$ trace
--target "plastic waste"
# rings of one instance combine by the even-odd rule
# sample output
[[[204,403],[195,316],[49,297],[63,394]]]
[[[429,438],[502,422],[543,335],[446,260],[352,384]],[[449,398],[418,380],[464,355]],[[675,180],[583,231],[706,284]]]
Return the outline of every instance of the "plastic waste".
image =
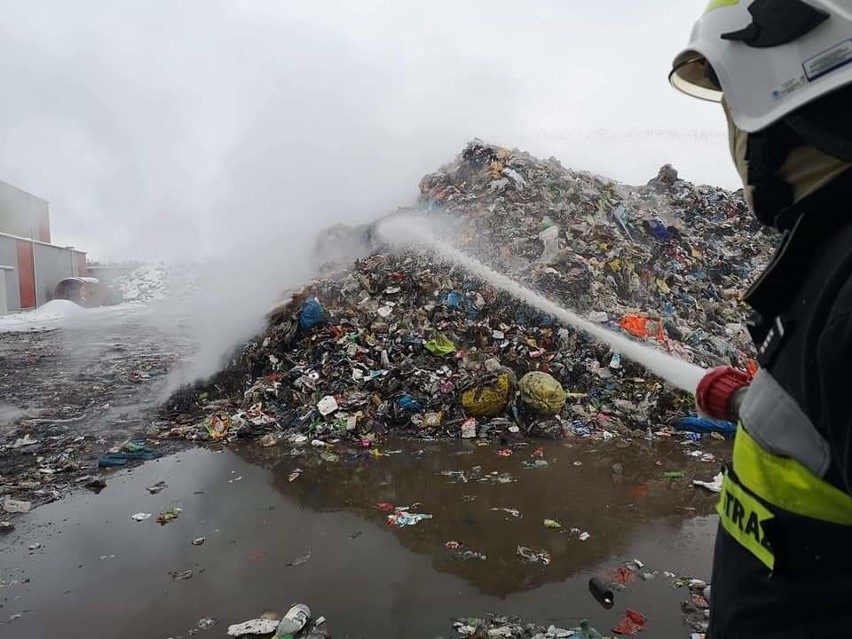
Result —
[[[700,480],[693,480],[692,485],[702,487],[714,493],[720,493],[722,488],[723,477],[723,473],[718,473],[712,480],[708,482]]]
[[[164,512],[159,514],[156,521],[161,525],[165,525],[178,518],[183,509],[177,507],[173,507]]]
[[[128,442],[123,445],[119,451],[105,455],[98,460],[98,467],[113,467],[126,465],[128,461],[137,460],[151,460],[159,457],[159,453],[142,444],[133,442]]]
[[[622,635],[634,636],[639,632],[644,630],[647,626],[647,620],[639,613],[631,609],[627,609],[623,616],[616,625],[612,627],[612,632]]]
[[[510,378],[507,374],[499,375],[493,384],[486,386],[477,386],[466,391],[462,395],[462,406],[468,415],[476,417],[495,417],[503,414],[509,401],[510,387]]]
[[[402,527],[413,526],[425,520],[432,519],[433,515],[429,514],[415,513],[411,513],[405,510],[398,510],[388,515],[387,520],[389,525],[394,525],[398,527]]]
[[[299,313],[299,328],[303,331],[308,331],[324,323],[327,319],[327,313],[322,305],[316,297],[312,297],[305,301],[302,306]]]
[[[471,439],[476,437],[477,433],[477,423],[475,418],[469,418],[462,423],[460,432],[461,438],[466,439]]]
[[[213,439],[219,439],[225,436],[229,430],[231,425],[231,421],[229,416],[221,417],[217,415],[213,415],[205,421],[204,425],[209,435]]]
[[[260,618],[251,620],[238,624],[230,625],[227,631],[227,635],[233,637],[239,637],[257,635],[267,635],[275,632],[280,622],[275,619],[266,619]]]
[[[736,424],[726,421],[715,420],[698,417],[686,417],[677,422],[675,426],[679,430],[697,433],[708,433],[715,432],[720,433],[727,437],[733,437],[736,431]]]
[[[455,352],[456,348],[452,341],[443,334],[439,334],[438,336],[424,343],[424,347],[431,353],[434,355],[443,357]]]
[[[566,394],[561,384],[550,374],[539,371],[532,371],[523,376],[520,380],[518,385],[522,402],[539,412],[549,415],[557,415],[566,403]]]
[[[291,608],[281,620],[275,631],[274,639],[282,639],[290,635],[294,635],[302,630],[307,624],[312,616],[309,607],[304,604],[297,604],[291,607]]]
[[[404,395],[397,400],[397,406],[400,411],[410,411],[414,412],[422,410],[422,406],[419,402],[409,395]]]
[[[582,639],[603,639],[603,635],[590,625],[589,621],[584,619],[585,620],[581,620],[580,625],[579,631],[576,635]]]

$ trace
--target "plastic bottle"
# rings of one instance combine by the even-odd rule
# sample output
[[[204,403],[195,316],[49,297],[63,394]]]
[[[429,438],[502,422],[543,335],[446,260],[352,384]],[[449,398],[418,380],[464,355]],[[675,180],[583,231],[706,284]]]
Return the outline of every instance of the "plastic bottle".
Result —
[[[582,620],[580,624],[580,631],[579,636],[582,639],[603,639],[603,635],[600,634],[595,628],[591,627],[588,620]]]
[[[290,639],[306,626],[311,617],[310,609],[304,604],[295,604],[280,621],[273,639]]]

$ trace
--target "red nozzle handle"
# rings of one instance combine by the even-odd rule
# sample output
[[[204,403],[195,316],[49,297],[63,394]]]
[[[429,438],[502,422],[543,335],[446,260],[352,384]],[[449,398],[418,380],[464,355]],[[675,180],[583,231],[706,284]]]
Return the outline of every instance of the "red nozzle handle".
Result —
[[[696,391],[696,401],[700,410],[707,415],[715,419],[722,419],[726,420],[731,418],[729,408],[731,399],[736,391],[750,384],[751,378],[747,373],[732,367],[719,367],[710,370],[701,380]]]

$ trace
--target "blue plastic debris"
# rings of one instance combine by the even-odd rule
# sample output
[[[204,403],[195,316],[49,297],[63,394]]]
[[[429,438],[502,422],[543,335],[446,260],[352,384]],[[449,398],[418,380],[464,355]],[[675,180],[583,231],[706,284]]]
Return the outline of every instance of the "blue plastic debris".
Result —
[[[141,460],[150,460],[158,458],[160,454],[142,444],[131,442],[124,445],[119,452],[106,454],[98,460],[98,467],[114,467],[126,465],[128,461]]]
[[[591,428],[587,425],[581,421],[573,421],[572,424],[572,432],[576,435],[584,437],[588,437],[591,436]]]
[[[650,220],[646,223],[649,231],[655,238],[664,241],[671,239],[672,235],[666,226],[660,220]]]
[[[397,406],[399,410],[406,411],[418,411],[422,410],[422,406],[419,402],[409,395],[402,395],[397,401]]]
[[[455,291],[450,291],[443,296],[442,303],[450,309],[455,309],[463,311],[469,319],[475,319],[479,313],[479,309],[474,301],[469,295],[460,293]]]
[[[327,315],[325,309],[316,297],[312,297],[305,301],[300,309],[299,318],[299,326],[302,331],[308,331],[319,325],[323,324],[327,319]]]
[[[736,425],[731,422],[695,417],[687,417],[676,423],[676,429],[696,433],[706,433],[717,432],[732,438],[736,430]]]

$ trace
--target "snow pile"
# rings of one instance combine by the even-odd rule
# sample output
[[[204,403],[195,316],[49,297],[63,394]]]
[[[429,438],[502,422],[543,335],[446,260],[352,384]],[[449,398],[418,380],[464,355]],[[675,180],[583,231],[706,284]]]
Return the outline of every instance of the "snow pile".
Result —
[[[164,299],[170,272],[169,266],[164,263],[143,265],[127,275],[115,280],[113,287],[121,292],[124,301],[133,302],[149,302]]]
[[[82,313],[85,309],[69,300],[55,299],[34,310],[0,317],[0,332],[22,332],[47,330],[60,321]]]
[[[61,319],[81,313],[84,309],[77,304],[68,300],[59,299],[55,299],[32,311],[20,314],[16,317],[24,318],[28,321],[45,321]]]

